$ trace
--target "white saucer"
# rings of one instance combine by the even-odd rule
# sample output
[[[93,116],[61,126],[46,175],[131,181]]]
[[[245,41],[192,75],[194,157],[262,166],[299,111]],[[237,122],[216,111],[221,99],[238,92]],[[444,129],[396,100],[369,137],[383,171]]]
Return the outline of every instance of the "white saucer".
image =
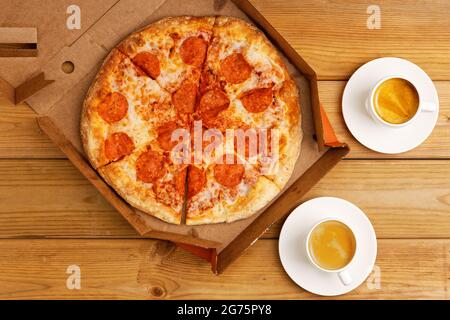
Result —
[[[343,117],[348,128],[352,134],[361,144],[375,151],[383,153],[394,154],[408,151],[420,145],[431,133],[437,121],[439,113],[439,101],[436,89],[432,81],[429,77],[421,68],[409,61],[403,59],[390,57],[376,59],[369,62],[360,67],[351,77],[348,82],[343,93],[342,104]],[[367,112],[365,106],[365,101],[371,88],[380,80],[385,77],[398,74],[407,76],[412,78],[414,83],[423,94],[423,100],[433,102],[437,105],[437,109],[433,112],[421,112],[415,122],[407,126],[398,128],[389,128],[375,122],[373,118]]]
[[[358,287],[367,277],[371,272],[375,262],[377,250],[377,244],[375,232],[368,218],[358,207],[343,199],[331,197],[319,197],[306,202],[295,209],[286,220],[281,231],[279,239],[279,254],[283,267],[292,280],[304,289],[315,294],[326,296],[334,296],[344,294]],[[337,274],[324,272],[312,265],[307,256],[305,242],[308,233],[315,223],[327,218],[338,218],[349,226],[354,232],[358,247],[353,260],[347,269],[354,281],[347,287],[340,281]]]

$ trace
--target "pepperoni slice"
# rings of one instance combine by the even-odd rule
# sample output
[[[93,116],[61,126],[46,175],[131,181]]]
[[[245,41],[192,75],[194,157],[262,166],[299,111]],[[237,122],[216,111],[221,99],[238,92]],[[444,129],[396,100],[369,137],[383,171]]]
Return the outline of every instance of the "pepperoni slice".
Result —
[[[145,72],[140,68],[135,68],[136,73],[138,77],[143,77],[145,76],[146,78],[147,74],[146,72]]]
[[[174,180],[175,178],[175,187],[176,191],[178,194],[183,196],[185,192],[186,178],[187,172],[187,168],[186,168],[176,173]]]
[[[174,122],[168,122],[158,127],[157,132],[158,135],[157,140],[162,149],[167,151],[171,151],[175,145],[179,142],[177,141],[172,141],[172,132],[178,128],[177,124]]]
[[[183,81],[180,87],[172,96],[172,100],[173,104],[178,111],[178,112],[188,114],[194,112],[196,102],[197,94],[197,85],[190,81]]]
[[[160,74],[160,63],[158,58],[155,54],[148,52],[141,52],[136,55],[132,60],[135,64],[147,73],[152,79],[156,79]]]
[[[151,183],[161,178],[165,175],[166,171],[164,164],[164,160],[163,156],[151,150],[148,150],[139,156],[136,162],[136,171],[137,179],[142,181],[146,183]]]
[[[206,175],[205,171],[195,166],[191,166],[189,167],[188,176],[188,197],[190,198],[196,195],[197,194],[203,189],[206,184]]]
[[[263,112],[269,107],[273,100],[273,92],[272,88],[260,88],[256,89],[253,89],[244,93],[240,99],[244,106],[249,112],[256,113]]]
[[[135,147],[133,142],[129,136],[125,133],[121,132],[114,133],[105,140],[104,146],[104,150],[106,158],[110,161],[116,161],[132,153]]]
[[[220,70],[226,81],[233,84],[238,84],[243,82],[250,77],[253,68],[249,64],[245,59],[243,55],[239,53],[235,53],[226,57],[221,63]]]
[[[216,83],[216,77],[210,71],[206,70],[204,70],[201,74],[199,86],[199,93],[202,95]]]
[[[128,102],[126,98],[122,94],[118,92],[109,93],[99,105],[98,110],[99,115],[107,122],[111,124],[120,120],[126,116],[128,109]]]
[[[222,185],[226,187],[230,188],[234,187],[240,183],[244,175],[245,171],[245,167],[241,164],[236,163],[230,164],[222,163],[224,164],[215,164],[214,169],[214,176],[217,181]]]
[[[206,120],[210,120],[216,117],[222,111],[229,107],[230,101],[226,93],[221,90],[214,89],[208,91],[201,97],[199,105],[199,112],[202,117]]]
[[[244,148],[241,149],[241,147],[238,143],[239,139],[236,135],[234,141],[234,148],[235,152],[246,159],[248,159],[257,155],[258,154],[259,142],[259,136],[260,135],[256,134],[255,135],[242,137],[244,140]],[[254,141],[250,141],[250,139],[254,139]]]
[[[183,42],[180,48],[180,55],[183,61],[187,64],[199,67],[203,64],[206,56],[207,47],[207,43],[204,39],[197,37],[189,37]]]

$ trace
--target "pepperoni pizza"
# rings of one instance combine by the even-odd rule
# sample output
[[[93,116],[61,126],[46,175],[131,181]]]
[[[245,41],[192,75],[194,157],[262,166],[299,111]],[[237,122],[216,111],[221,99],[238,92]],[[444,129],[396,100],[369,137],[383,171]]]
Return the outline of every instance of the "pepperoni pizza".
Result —
[[[113,49],[103,64],[85,99],[81,120],[81,137],[86,154],[92,165],[109,184],[131,205],[166,222],[180,224],[183,214],[188,225],[235,221],[252,215],[276,196],[287,183],[299,154],[302,135],[300,127],[300,111],[297,88],[276,50],[257,28],[237,18],[220,17],[176,17],[163,19],[132,34]],[[210,151],[210,156],[197,159],[193,132],[199,126],[201,131],[200,154]],[[266,143],[250,144],[250,137],[259,139],[264,136]],[[276,155],[276,164],[266,161],[268,153]],[[244,133],[243,137],[235,135],[228,139],[229,131]]]

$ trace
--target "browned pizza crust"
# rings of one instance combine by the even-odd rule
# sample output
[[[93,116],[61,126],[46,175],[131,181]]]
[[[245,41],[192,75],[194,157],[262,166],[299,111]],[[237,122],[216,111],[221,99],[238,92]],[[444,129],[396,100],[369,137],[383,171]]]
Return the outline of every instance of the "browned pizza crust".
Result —
[[[173,166],[166,163],[167,173],[160,179],[154,183],[146,183],[136,178],[136,173],[134,169],[136,165],[136,160],[143,150],[141,149],[121,161],[115,162],[99,168],[98,171],[108,184],[112,186],[120,196],[127,200],[133,207],[150,214],[166,222],[180,225],[184,196],[178,193],[176,189],[175,182],[171,177],[180,173],[181,167]]]
[[[97,125],[92,124],[96,107],[97,101],[103,98],[106,94],[103,88],[107,86],[108,79],[108,75],[115,72],[115,71],[119,66],[123,55],[114,48],[105,59],[93,83],[90,87],[83,105],[80,124],[81,140],[85,151],[89,160],[94,168],[97,168],[109,162],[101,151],[96,155],[97,148],[90,145],[90,135],[97,135],[97,129]]]

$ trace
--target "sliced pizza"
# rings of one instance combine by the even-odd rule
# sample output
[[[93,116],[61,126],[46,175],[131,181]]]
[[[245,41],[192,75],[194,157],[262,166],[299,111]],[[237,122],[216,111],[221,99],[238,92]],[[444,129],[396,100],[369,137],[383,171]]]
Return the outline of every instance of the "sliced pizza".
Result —
[[[134,33],[125,39],[117,48],[130,57],[132,61],[148,74],[151,78],[156,80],[163,88],[172,93],[178,90],[182,84],[187,85],[193,82],[197,82],[205,59],[212,33],[215,17],[184,17],[174,17],[163,19],[141,30]]]
[[[283,62],[276,50],[258,29],[246,22],[236,18],[228,17],[216,17],[213,36],[208,52],[200,84],[200,99],[196,114],[204,123],[208,127],[222,130],[231,129],[263,129],[268,132],[257,137],[266,140],[263,146],[257,148],[257,160],[262,173],[272,180],[281,188],[286,184],[291,175],[299,153],[302,136],[300,128],[300,115],[298,91]],[[248,157],[248,153],[240,155]],[[250,161],[256,159],[246,159]]]
[[[101,175],[116,191],[120,195],[125,199],[133,206],[158,218],[164,221],[175,224],[180,224],[182,215],[186,178],[186,166],[172,163],[168,155],[154,146],[149,145],[135,150],[134,152],[120,160],[109,164],[98,169]]]
[[[162,89],[155,81],[148,77],[125,56],[119,51],[114,49],[107,58],[90,90],[84,104],[80,127],[83,145],[90,161],[94,168],[98,168],[111,162],[116,161],[130,154],[136,148],[140,148],[157,137],[157,128],[162,124],[178,119],[176,111],[172,105],[170,95]]]
[[[260,31],[246,22],[231,17],[174,17],[161,20],[132,34],[119,44],[106,59],[86,98],[81,119],[81,134],[84,148],[92,165],[111,186],[131,205],[166,222],[180,224],[184,212],[188,225],[236,221],[252,215],[272,200],[285,185],[291,174],[299,153],[301,140],[300,113],[297,88],[276,50]],[[216,149],[204,141],[197,142],[192,136],[197,130],[202,138],[227,137],[226,141],[219,141],[220,148]],[[176,137],[193,147],[186,154]],[[257,145],[251,143],[256,137]],[[178,129],[185,129],[181,135]]]
[[[274,183],[262,175],[250,164],[243,162],[238,162],[236,155],[229,154],[221,157],[222,161],[218,162],[203,163],[202,165],[191,165],[188,169],[188,187],[186,211],[186,224],[191,225],[225,222],[230,222],[248,217],[264,206],[278,194],[280,190]]]

